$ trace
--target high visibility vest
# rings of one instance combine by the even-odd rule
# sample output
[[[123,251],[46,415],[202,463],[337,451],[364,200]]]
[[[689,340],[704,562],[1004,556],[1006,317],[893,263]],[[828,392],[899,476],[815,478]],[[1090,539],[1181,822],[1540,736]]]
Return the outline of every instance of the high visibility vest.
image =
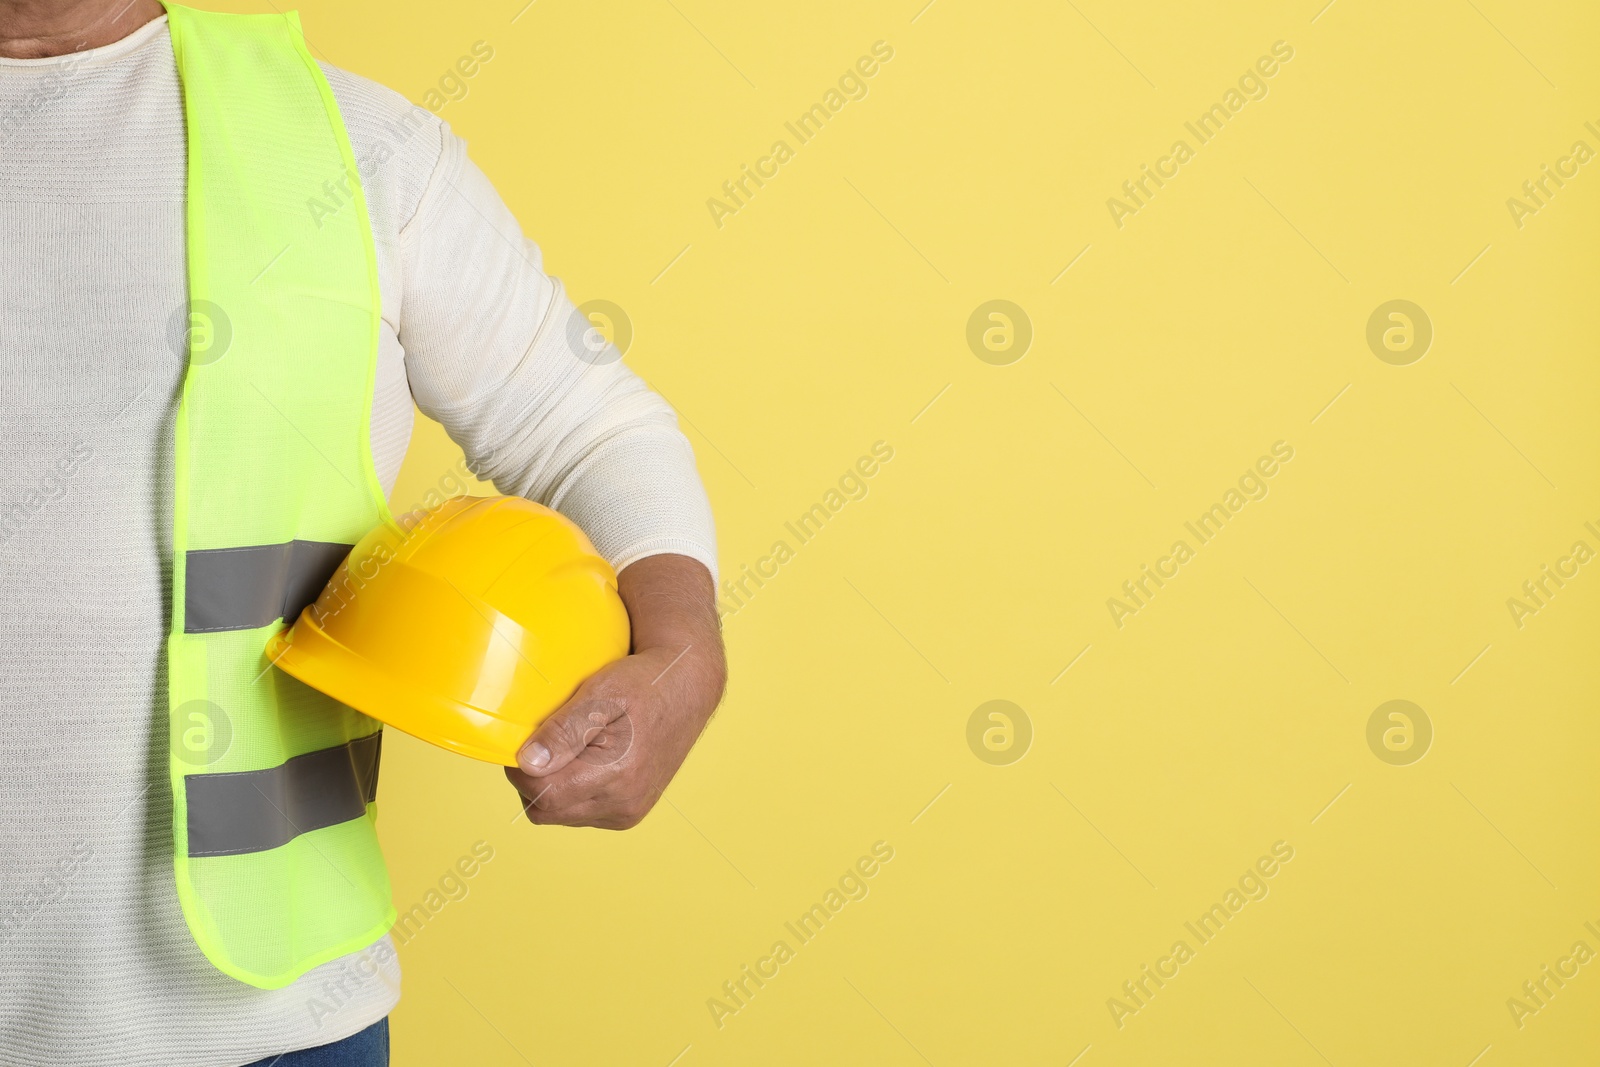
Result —
[[[183,913],[197,945],[220,970],[255,987],[279,988],[319,964],[372,944],[391,927],[396,915],[374,826],[381,725],[273,669],[263,651],[271,635],[316,597],[350,547],[369,529],[391,518],[374,468],[369,439],[380,308],[374,239],[349,140],[328,83],[308,52],[296,14],[242,15],[210,13],[167,4],[170,32],[182,89],[187,139],[188,362],[176,422],[171,625],[167,644],[175,873]],[[341,211],[314,213],[308,206],[331,180],[352,190]]]

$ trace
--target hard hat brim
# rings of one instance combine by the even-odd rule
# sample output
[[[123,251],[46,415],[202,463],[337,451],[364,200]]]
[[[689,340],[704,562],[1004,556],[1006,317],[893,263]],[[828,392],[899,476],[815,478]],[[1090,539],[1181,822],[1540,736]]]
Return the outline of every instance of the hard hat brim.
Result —
[[[516,754],[529,735],[527,724],[513,723],[475,707],[401,683],[353,651],[338,643],[313,621],[309,608],[293,625],[272,636],[265,651],[271,663],[295,679],[391,727],[439,747],[471,758],[508,767],[517,766]]]

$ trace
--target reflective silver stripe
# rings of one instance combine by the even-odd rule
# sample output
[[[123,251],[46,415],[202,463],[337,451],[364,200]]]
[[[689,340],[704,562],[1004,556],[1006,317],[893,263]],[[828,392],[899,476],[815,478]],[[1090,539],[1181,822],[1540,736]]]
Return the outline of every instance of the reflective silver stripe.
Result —
[[[188,855],[192,857],[235,855],[269,850],[287,843],[299,835],[361,817],[375,796],[381,743],[381,731],[342,745],[294,757],[276,767],[255,771],[186,775]]]
[[[185,632],[196,633],[251,629],[282,620],[293,620],[318,597],[352,545],[297,540],[280,544],[221,549],[193,550],[186,552]]]

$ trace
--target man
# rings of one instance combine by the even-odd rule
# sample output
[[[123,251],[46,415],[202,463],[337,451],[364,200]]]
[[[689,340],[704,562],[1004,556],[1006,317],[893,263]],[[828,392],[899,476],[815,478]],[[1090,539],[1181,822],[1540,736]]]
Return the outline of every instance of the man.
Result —
[[[0,485],[0,701],[0,860],[0,1062],[8,1065],[218,1067],[387,1063],[386,1016],[398,998],[398,973],[387,937],[353,958],[333,959],[279,989],[260,989],[222,974],[197,947],[175,895],[165,644],[173,581],[173,432],[188,362],[184,104],[165,9],[155,0],[0,0],[0,452],[8,461]],[[576,353],[568,339],[574,308],[504,205],[444,123],[372,83],[320,63],[357,162],[374,240],[382,308],[370,433],[371,458],[384,492],[391,490],[409,439],[413,400],[462,446],[473,469],[505,492],[540,500],[574,519],[619,572],[619,590],[632,618],[633,654],[592,678],[528,740],[509,776],[532,823],[628,829],[642,819],[685,757],[720,698],[726,674],[714,605],[715,546],[708,504],[671,409],[609,354]],[[309,1009],[332,978],[344,997],[334,1013]],[[338,197],[307,210],[352,210]]]

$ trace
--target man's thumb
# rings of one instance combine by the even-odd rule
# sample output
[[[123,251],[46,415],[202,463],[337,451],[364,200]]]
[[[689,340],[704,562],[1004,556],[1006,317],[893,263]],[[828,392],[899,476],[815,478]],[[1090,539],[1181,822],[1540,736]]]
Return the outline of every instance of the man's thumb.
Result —
[[[619,699],[598,697],[586,692],[586,684],[566,703],[541,722],[519,751],[518,762],[523,772],[536,777],[552,774],[573,761],[604,728],[624,714],[624,702]]]

